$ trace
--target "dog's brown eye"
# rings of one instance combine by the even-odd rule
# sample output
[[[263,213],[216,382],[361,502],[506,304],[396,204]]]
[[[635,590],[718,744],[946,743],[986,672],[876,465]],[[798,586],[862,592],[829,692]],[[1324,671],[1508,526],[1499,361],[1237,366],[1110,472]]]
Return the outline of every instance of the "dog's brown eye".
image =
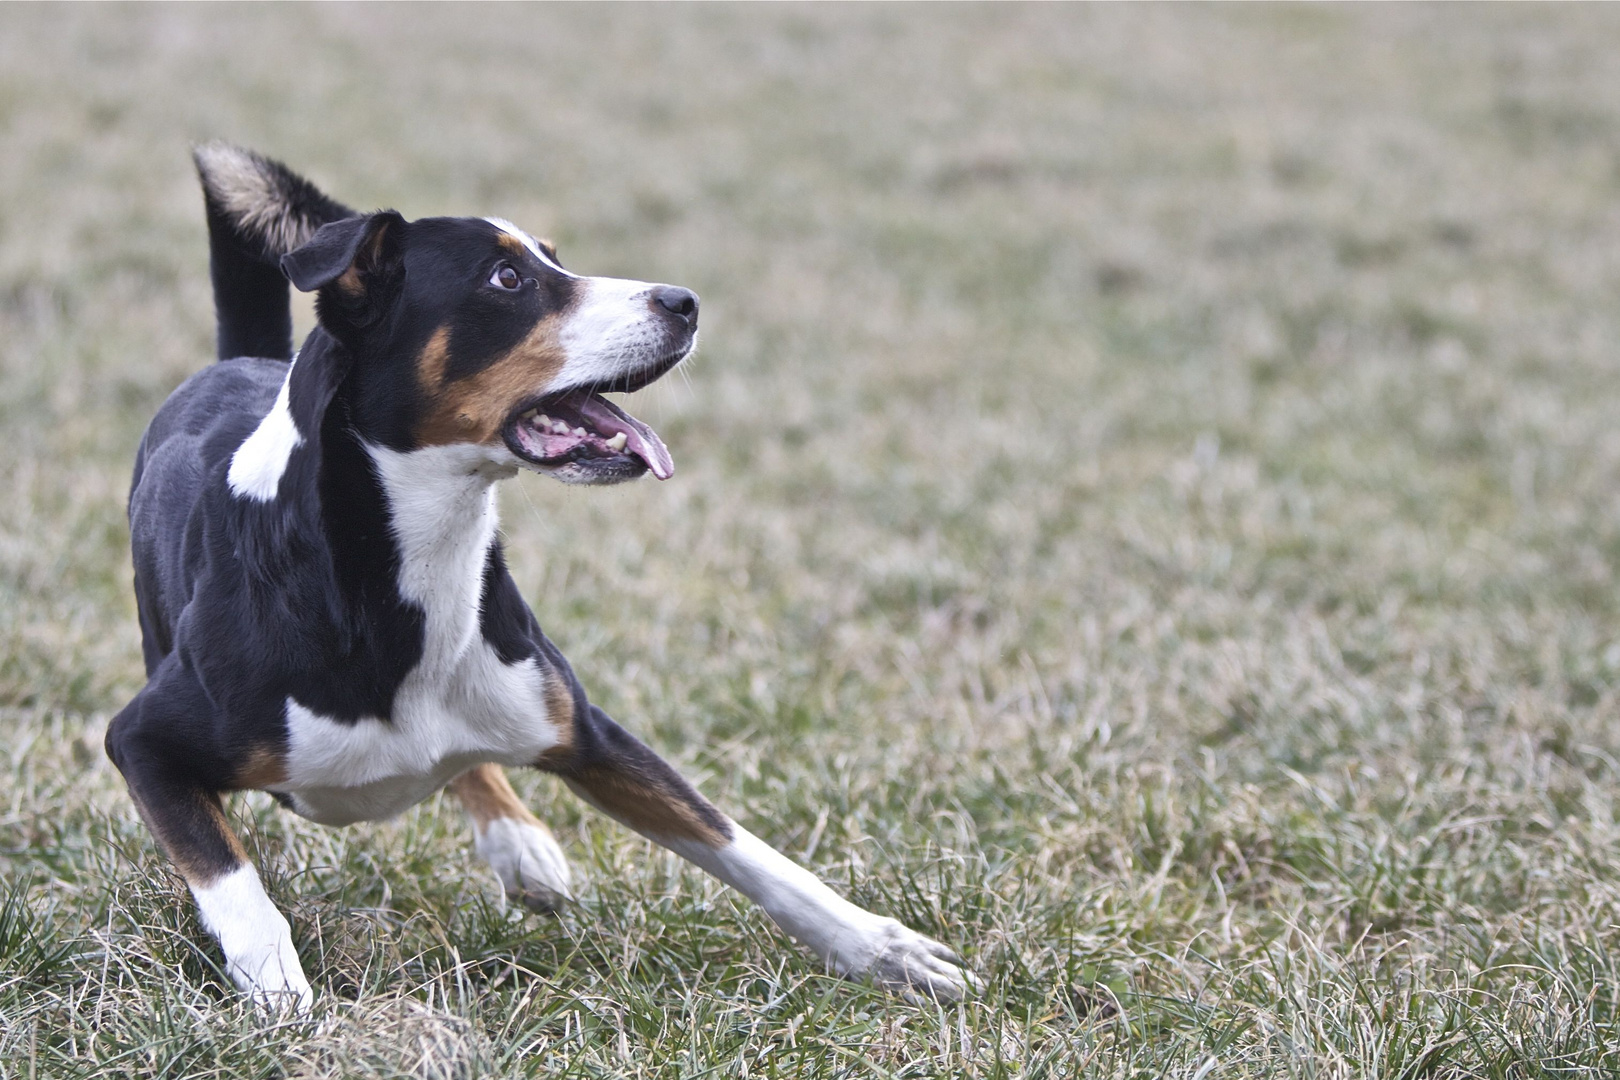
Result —
[[[506,290],[516,290],[521,285],[522,279],[518,272],[511,265],[501,264],[493,273],[490,280],[491,284]]]

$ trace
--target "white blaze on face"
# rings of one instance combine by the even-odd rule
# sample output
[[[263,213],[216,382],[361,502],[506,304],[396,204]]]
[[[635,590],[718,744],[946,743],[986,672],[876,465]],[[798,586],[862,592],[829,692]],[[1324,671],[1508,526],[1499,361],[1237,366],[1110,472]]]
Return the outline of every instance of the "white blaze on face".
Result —
[[[567,359],[552,389],[559,390],[631,376],[662,357],[662,345],[669,335],[654,312],[651,297],[654,284],[638,280],[601,277],[582,277],[569,273],[547,255],[534,238],[505,219],[492,217],[484,220],[521,242],[543,265],[578,282],[579,295],[559,326],[559,340]]]
[[[504,218],[494,217],[486,217],[486,221],[500,230],[518,240],[532,254],[546,266],[558,273],[570,278],[577,277],[563,268],[539,246],[539,244],[534,237]]]

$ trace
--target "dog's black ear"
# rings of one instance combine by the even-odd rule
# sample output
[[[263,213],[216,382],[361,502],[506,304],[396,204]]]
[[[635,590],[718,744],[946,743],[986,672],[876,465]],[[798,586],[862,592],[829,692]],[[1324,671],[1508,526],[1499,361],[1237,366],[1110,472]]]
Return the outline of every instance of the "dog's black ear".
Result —
[[[393,210],[373,213],[324,224],[305,244],[281,258],[280,267],[295,287],[304,292],[320,290],[317,306],[319,320],[333,332],[361,328],[371,323],[386,307],[403,273],[402,235],[405,219]]]
[[[395,211],[380,211],[373,214],[348,218],[322,225],[306,243],[282,257],[279,266],[299,291],[310,292],[337,281],[351,270],[356,272],[347,291],[357,291],[364,288],[368,278],[374,278],[398,258],[398,230],[405,220]]]

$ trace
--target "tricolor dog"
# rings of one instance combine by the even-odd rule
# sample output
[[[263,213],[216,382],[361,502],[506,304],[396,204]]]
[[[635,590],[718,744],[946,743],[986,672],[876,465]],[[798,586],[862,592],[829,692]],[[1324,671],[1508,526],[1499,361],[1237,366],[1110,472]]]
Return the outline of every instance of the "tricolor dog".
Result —
[[[128,511],[147,684],[111,723],[105,743],[147,825],[185,879],[237,985],[265,1003],[306,1008],[313,998],[285,919],[271,903],[222,810],[223,792],[263,789],[294,813],[331,826],[392,817],[448,785],[470,816],[475,846],[513,898],[552,908],[569,895],[569,867],[548,829],[517,799],[502,770],[523,766],[553,773],[590,804],[740,890],[835,970],[904,992],[956,999],[974,979],[946,946],[854,905],[716,809],[653,752],[593,704],[518,592],[502,560],[495,485],[525,469],[575,485],[671,476],[672,457],[656,433],[603,396],[647,386],[687,357],[697,340],[699,298],[686,288],[570,273],[549,246],[500,218],[423,218],[349,211],[276,162],[218,143],[196,150],[209,226],[220,361],[188,379],[157,412],[138,449]],[[316,294],[317,326],[292,357],[288,283]]]

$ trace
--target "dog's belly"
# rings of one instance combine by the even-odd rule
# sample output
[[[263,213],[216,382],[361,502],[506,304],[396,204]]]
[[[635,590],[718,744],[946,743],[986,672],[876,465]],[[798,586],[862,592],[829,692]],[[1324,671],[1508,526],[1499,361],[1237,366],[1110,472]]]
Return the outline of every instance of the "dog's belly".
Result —
[[[286,778],[269,789],[288,798],[294,811],[321,824],[340,825],[395,816],[432,794],[453,778],[476,764],[531,765],[562,740],[558,720],[548,715],[544,673],[534,659],[505,665],[482,643],[444,677],[418,671],[407,677],[395,698],[392,720],[364,718],[349,723],[318,715],[289,697],[286,704],[288,747],[285,759]]]
[[[394,817],[427,798],[460,773],[486,759],[475,757],[448,763],[427,775],[404,775],[348,787],[306,787],[276,790],[289,798],[291,808],[302,817],[327,826],[343,826],[363,821],[376,821]]]

